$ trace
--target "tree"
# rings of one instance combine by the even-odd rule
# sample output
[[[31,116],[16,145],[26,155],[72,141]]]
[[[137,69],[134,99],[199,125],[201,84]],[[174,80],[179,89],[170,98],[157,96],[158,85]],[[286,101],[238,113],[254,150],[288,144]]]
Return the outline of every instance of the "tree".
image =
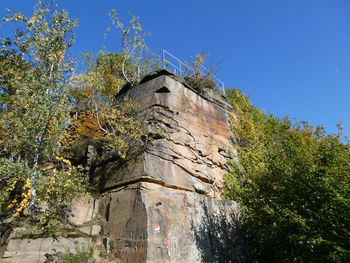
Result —
[[[263,113],[252,105],[248,97],[235,88],[229,91],[227,96],[233,108],[231,126],[235,135],[237,152],[231,162],[232,172],[226,178],[226,197],[239,201],[242,205],[245,229],[254,255],[260,262],[346,262],[350,257],[350,147],[342,133],[340,124],[338,134],[332,135],[326,135],[323,127],[313,127],[306,122],[292,123],[288,117],[280,119]]]
[[[122,58],[122,72],[125,79],[129,84],[134,85],[138,83],[141,79],[146,74],[160,67],[158,65],[159,58],[154,54],[150,50],[145,41],[145,37],[150,34],[143,31],[142,26],[139,21],[139,17],[132,15],[131,19],[126,27],[119,18],[115,9],[110,12],[110,17],[112,22],[112,26],[108,27],[106,34],[110,32],[112,28],[119,30],[119,28],[122,32],[121,42],[122,50],[120,54]]]
[[[62,142],[65,137],[66,129],[70,122],[69,111],[71,107],[68,90],[70,78],[74,70],[72,59],[67,55],[67,51],[73,43],[73,30],[77,25],[77,21],[69,19],[67,10],[60,10],[57,5],[50,9],[48,3],[39,1],[36,6],[32,17],[28,18],[20,12],[13,12],[9,11],[2,21],[6,24],[11,22],[20,24],[12,37],[2,37],[0,45],[1,70],[0,79],[1,100],[2,106],[0,112],[0,176],[1,189],[0,193],[1,217],[2,221],[8,217],[17,218],[30,203],[34,207],[36,203],[45,202],[54,210],[58,204],[68,204],[72,196],[83,191],[82,178],[78,168],[72,166],[69,161],[62,156]]]
[[[68,50],[74,42],[73,31],[78,21],[68,18],[68,12],[46,2],[39,1],[35,8],[33,16],[29,19],[21,13],[8,11],[7,15],[3,20],[5,25],[11,22],[20,24],[13,37],[1,37],[0,50],[0,169],[0,227],[8,227],[8,223],[14,225],[20,222],[19,217],[23,220],[24,210],[29,207],[32,213],[25,213],[41,230],[55,231],[54,226],[59,226],[59,222],[66,218],[71,199],[77,195],[86,194],[86,184],[81,167],[70,161],[76,161],[73,157],[75,149],[86,142],[97,142],[104,151],[112,151],[124,158],[132,143],[148,137],[142,128],[143,122],[135,118],[135,112],[138,108],[137,103],[127,98],[121,99],[116,97],[121,87],[127,83],[123,73],[128,72],[138,63],[130,53],[128,57],[115,53],[100,52],[94,62],[91,56],[87,56],[87,70],[79,74],[75,73],[73,58],[68,55]],[[129,25],[134,26],[136,20]]]
[[[126,97],[122,99],[117,95],[121,86],[126,85],[126,80],[123,76],[122,71],[122,55],[115,53],[100,52],[94,62],[91,54],[86,55],[87,70],[78,75],[73,78],[73,84],[71,88],[71,95],[75,103],[75,120],[70,128],[70,145],[75,144],[84,144],[84,141],[91,143],[91,139],[95,141],[95,144],[99,144],[104,152],[113,150],[120,157],[124,158],[133,143],[141,140],[147,137],[144,128],[144,122],[136,118],[136,113],[140,107],[136,101]],[[125,65],[130,68],[130,63]]]

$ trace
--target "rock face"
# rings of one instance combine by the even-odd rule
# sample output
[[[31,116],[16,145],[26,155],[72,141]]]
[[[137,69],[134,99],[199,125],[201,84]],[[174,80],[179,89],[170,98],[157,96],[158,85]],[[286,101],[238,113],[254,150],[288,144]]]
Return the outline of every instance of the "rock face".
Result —
[[[169,75],[166,75],[167,71],[162,71],[144,83],[125,92],[123,96],[139,101],[141,107],[140,111],[143,118],[147,120],[149,132],[154,137],[153,141],[140,151],[136,158],[134,153],[129,160],[122,163],[113,161],[103,163],[93,171],[94,176],[98,178],[98,183],[102,191],[117,187],[119,185],[128,184],[139,181],[145,181],[154,182],[172,188],[193,192],[197,191],[219,199],[223,185],[222,176],[228,172],[226,161],[231,149],[229,131],[227,125],[227,114],[225,100],[217,94],[207,97],[202,96]]]
[[[12,238],[9,243],[1,262],[4,263],[29,263],[33,262],[37,263],[48,262],[49,255],[53,255],[59,253],[64,253],[68,251],[66,250],[74,251],[76,244],[88,246],[92,243],[91,239],[85,238],[60,238],[56,239],[50,238],[39,238],[35,239],[27,238],[23,238],[19,237],[18,239]]]
[[[67,253],[68,251],[73,252],[78,248],[83,249],[83,248],[87,249],[96,243],[92,241],[98,238],[101,230],[101,227],[96,219],[98,208],[98,201],[91,198],[77,198],[72,201],[72,213],[67,224],[63,229],[65,237],[59,237],[55,239],[43,236],[39,231],[33,231],[24,227],[14,229],[10,235],[7,246],[1,257],[0,262],[5,263],[38,263],[55,262],[57,261],[52,261],[56,255]]]
[[[100,211],[105,220],[104,233],[108,238],[109,248],[113,251],[118,251],[127,262],[246,262],[246,255],[239,231],[241,224],[240,206],[233,201],[220,200],[223,184],[223,175],[228,172],[227,161],[231,146],[227,115],[227,105],[222,97],[214,92],[212,96],[205,96],[198,93],[166,71],[161,71],[146,78],[143,84],[125,91],[122,95],[139,101],[141,108],[141,117],[147,121],[149,132],[154,139],[124,161],[112,159],[101,162],[92,171],[93,178],[103,194],[100,199]]]
[[[237,202],[221,200],[223,184],[223,177],[228,171],[227,161],[231,148],[231,139],[228,127],[228,105],[223,97],[215,92],[200,93],[190,88],[179,78],[168,71],[162,70],[146,77],[138,87],[122,90],[120,98],[128,97],[140,102],[139,118],[146,122],[151,142],[134,146],[124,161],[114,156],[93,162],[90,155],[88,164],[91,182],[96,185],[101,194],[99,200],[74,200],[70,222],[77,234],[74,238],[61,238],[57,240],[40,238],[34,239],[26,238],[23,231],[19,230],[17,236],[13,233],[1,262],[45,262],[45,253],[64,252],[65,247],[74,250],[74,241],[91,245],[91,239],[99,236],[107,250],[111,254],[116,254],[126,262],[248,262],[240,233],[241,221],[241,211]],[[99,211],[100,225],[96,223],[97,210]],[[89,148],[89,153],[95,152]]]
[[[119,251],[127,262],[245,262],[245,252],[239,232],[241,221],[240,209],[236,203],[231,201],[216,200],[210,197],[192,192],[166,188],[158,184],[143,182],[128,185],[120,191],[105,193],[102,198],[101,211],[106,214],[105,233],[109,236],[112,250]]]

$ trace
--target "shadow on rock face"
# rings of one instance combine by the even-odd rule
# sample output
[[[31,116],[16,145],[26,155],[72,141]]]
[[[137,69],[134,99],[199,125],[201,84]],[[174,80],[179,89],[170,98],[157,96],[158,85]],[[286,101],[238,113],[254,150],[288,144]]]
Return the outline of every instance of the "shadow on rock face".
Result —
[[[200,225],[195,225],[192,221],[192,228],[197,248],[201,251],[201,262],[226,262],[235,263],[252,262],[249,258],[248,251],[245,246],[242,230],[242,223],[240,219],[232,213],[231,214],[219,213],[212,211],[212,206],[210,206],[203,204],[202,208],[204,212],[203,220]],[[231,201],[223,201],[225,207],[230,206]]]

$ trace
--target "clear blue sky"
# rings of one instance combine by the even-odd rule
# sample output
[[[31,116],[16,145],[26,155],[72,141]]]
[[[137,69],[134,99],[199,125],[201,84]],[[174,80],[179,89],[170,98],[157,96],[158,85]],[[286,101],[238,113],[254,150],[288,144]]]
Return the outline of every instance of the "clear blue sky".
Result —
[[[213,63],[222,61],[217,75],[223,80],[226,86],[236,86],[251,96],[253,103],[267,112],[279,116],[287,115],[298,120],[309,120],[312,125],[323,124],[328,132],[335,132],[338,117],[343,123],[345,133],[350,136],[350,0],[228,0],[204,1],[190,0],[184,1],[154,0],[125,0],[121,1],[113,0],[86,1],[80,0],[57,0],[56,2],[63,8],[69,11],[71,17],[79,19],[79,27],[76,31],[76,42],[72,50],[75,55],[90,50],[96,52],[105,45],[109,51],[118,51],[120,47],[117,34],[111,35],[109,40],[104,39],[104,32],[110,23],[108,12],[114,8],[118,11],[122,20],[127,22],[129,18],[128,11],[132,11],[135,15],[139,16],[144,29],[152,34],[146,41],[154,51],[165,49],[185,61],[192,55],[205,51],[209,52]],[[2,17],[6,8],[20,10],[29,16],[32,12],[35,0],[0,0],[0,13]],[[0,35],[6,34],[5,29],[0,27]]]

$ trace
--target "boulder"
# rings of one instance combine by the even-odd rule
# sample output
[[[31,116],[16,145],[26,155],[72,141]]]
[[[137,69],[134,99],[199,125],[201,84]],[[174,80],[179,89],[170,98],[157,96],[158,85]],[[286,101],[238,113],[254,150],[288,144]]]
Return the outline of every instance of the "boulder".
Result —
[[[221,200],[223,185],[223,176],[228,172],[227,157],[230,156],[232,138],[228,128],[228,105],[221,96],[206,96],[193,90],[177,78],[162,71],[158,74],[154,74],[140,85],[124,91],[122,96],[138,100],[141,106],[140,115],[148,124],[149,135],[154,139],[131,154],[124,160],[114,158],[106,159],[95,165],[92,175],[102,194],[100,201],[101,216],[106,220],[103,224],[104,233],[108,238],[108,249],[117,252],[128,262],[246,262],[248,254],[244,246],[241,230],[242,221],[240,206],[236,202]]]
[[[68,220],[68,224],[64,225],[57,229],[63,237],[53,238],[48,238],[40,231],[24,226],[19,228],[11,229],[10,233],[6,233],[9,237],[4,240],[7,244],[2,254],[1,262],[6,263],[35,263],[52,262],[52,260],[56,260],[60,254],[68,253],[68,251],[73,253],[77,250],[75,249],[83,246],[88,247],[94,246],[93,240],[98,236],[101,230],[101,226],[95,224],[99,222],[96,218],[98,211],[98,200],[96,200],[91,197],[80,197],[72,200],[72,211]]]
[[[85,197],[81,197],[75,198],[71,201],[72,211],[68,220],[70,224],[75,225],[82,225],[87,223],[93,220],[96,216],[98,212],[98,199],[95,199],[89,196]]]

